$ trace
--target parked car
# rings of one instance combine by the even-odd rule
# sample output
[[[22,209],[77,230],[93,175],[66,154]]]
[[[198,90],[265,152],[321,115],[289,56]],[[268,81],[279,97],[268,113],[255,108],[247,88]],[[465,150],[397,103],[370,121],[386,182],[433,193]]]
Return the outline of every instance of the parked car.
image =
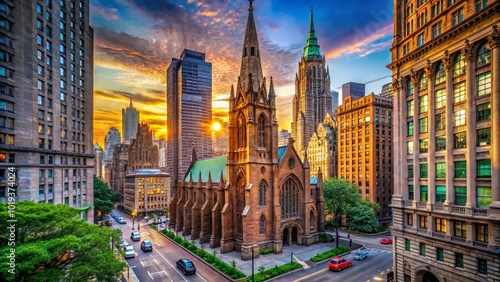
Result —
[[[141,238],[141,236],[139,232],[132,232],[130,238],[134,241],[139,241]]]
[[[362,260],[366,258],[367,258],[368,253],[367,252],[357,251],[354,255],[354,260]]]
[[[352,266],[352,262],[341,257],[335,257],[331,259],[328,264],[328,268],[333,271],[343,271],[341,270]]]
[[[123,237],[120,237],[120,242],[119,246],[122,247],[128,246],[130,245],[128,241],[123,239]]]
[[[143,221],[148,221],[149,219],[148,215],[147,217],[146,215],[143,219],[145,220]]]
[[[145,240],[141,242],[141,248],[144,252],[148,251],[152,251],[153,249],[152,243],[148,240]]]
[[[133,246],[125,246],[124,248],[125,254],[125,258],[134,258],[136,255],[136,253]]]
[[[387,237],[386,238],[382,238],[380,241],[381,244],[392,244],[392,239]]]
[[[185,275],[190,274],[194,274],[196,273],[196,269],[193,263],[189,259],[185,258],[180,258],[176,263],[176,267],[180,269],[183,273]]]

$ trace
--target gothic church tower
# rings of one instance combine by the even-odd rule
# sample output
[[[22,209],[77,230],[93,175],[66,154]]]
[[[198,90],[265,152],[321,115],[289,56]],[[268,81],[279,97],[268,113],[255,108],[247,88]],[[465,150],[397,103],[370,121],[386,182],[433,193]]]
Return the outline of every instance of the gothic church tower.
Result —
[[[319,124],[322,123],[327,113],[332,113],[332,98],[330,94],[330,76],[325,56],[321,54],[315,33],[313,19],[313,14],[311,9],[310,26],[308,36],[301,61],[299,63],[298,73],[295,80],[295,95],[293,99],[292,136],[296,141],[294,145],[297,151],[302,154],[306,152],[309,141]]]
[[[231,86],[229,109],[230,122],[229,127],[229,149],[227,163],[227,184],[223,194],[227,201],[222,211],[222,225],[221,252],[226,253],[235,250],[240,251],[243,259],[250,259],[253,245],[258,251],[258,242],[266,241],[275,244],[280,244],[279,221],[280,215],[279,200],[274,191],[278,186],[278,176],[276,171],[278,167],[278,124],[276,118],[276,98],[271,76],[268,92],[266,86],[266,80],[263,76],[260,57],[261,56],[253,13],[252,0],[250,2],[247,25],[242,52],[241,70],[236,87]],[[281,249],[280,245],[272,248]]]

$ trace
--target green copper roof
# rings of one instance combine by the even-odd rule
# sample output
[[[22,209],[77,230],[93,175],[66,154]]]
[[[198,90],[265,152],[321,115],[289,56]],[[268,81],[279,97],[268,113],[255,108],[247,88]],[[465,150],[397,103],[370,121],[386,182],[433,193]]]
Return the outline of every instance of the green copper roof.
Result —
[[[199,160],[195,161],[193,165],[187,174],[185,179],[187,183],[190,179],[190,173],[192,176],[193,182],[197,182],[199,177],[201,171],[201,180],[204,184],[208,179],[209,171],[210,173],[212,182],[218,182],[220,178],[221,172],[223,173],[223,179],[226,180],[226,170],[227,156],[221,156],[223,157],[218,157],[206,159]]]
[[[313,14],[311,9],[310,28],[308,34],[308,38],[305,45],[304,50],[303,57],[306,58],[310,58],[314,56],[318,56],[321,57],[320,47],[318,44],[317,39],[315,35],[313,20]]]

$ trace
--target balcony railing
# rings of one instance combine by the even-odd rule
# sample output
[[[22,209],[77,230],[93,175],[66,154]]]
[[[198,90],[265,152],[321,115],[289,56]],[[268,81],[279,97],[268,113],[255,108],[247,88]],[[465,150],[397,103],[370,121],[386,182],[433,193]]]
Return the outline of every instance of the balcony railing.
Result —
[[[465,206],[455,205],[451,205],[451,212],[454,213],[465,214],[466,208],[465,210]]]
[[[417,203],[417,208],[423,208],[423,209],[427,208],[427,202],[423,202],[421,201]]]
[[[413,200],[406,200],[405,202],[405,206],[408,207],[412,207],[413,203]]]
[[[434,203],[434,208],[432,209],[439,211],[443,211],[444,209],[443,203]]]
[[[473,207],[473,215],[482,216],[488,216],[488,210],[490,209],[480,208],[475,207],[474,209]]]

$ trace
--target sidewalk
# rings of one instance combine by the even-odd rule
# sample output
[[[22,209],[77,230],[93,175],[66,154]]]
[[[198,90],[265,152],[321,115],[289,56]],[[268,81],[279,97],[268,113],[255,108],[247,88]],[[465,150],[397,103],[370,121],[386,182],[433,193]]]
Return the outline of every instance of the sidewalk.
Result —
[[[125,268],[120,279],[121,282],[140,282],[138,278],[136,276],[133,270],[129,267],[128,267],[126,268]]]

